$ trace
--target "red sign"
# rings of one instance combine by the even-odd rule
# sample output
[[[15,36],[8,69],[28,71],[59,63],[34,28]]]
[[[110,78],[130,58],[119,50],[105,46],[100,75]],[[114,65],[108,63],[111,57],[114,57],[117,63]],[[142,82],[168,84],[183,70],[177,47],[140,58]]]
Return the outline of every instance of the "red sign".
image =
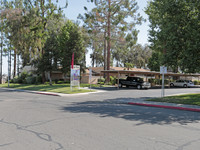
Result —
[[[71,67],[73,70],[74,60],[74,52],[72,55]]]

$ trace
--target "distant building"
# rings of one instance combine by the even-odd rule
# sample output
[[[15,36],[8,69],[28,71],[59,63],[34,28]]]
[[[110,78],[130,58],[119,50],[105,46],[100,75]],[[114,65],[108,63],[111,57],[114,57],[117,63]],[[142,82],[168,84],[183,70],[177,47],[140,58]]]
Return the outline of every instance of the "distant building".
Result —
[[[8,77],[6,76],[8,75],[2,75],[2,79],[1,83],[4,84],[6,83]]]
[[[94,84],[98,83],[98,79],[102,78],[105,75],[101,74],[101,71],[105,70],[104,69],[104,67],[91,67],[85,70],[86,71],[83,75],[82,73],[81,79],[81,83],[87,83],[91,82],[89,80],[89,69],[92,69],[92,76],[91,83]],[[129,68],[130,71],[137,71],[146,72],[150,71],[149,69],[135,68]],[[110,67],[110,70],[127,70],[127,68],[121,67]],[[116,76],[116,74],[114,74],[110,73],[109,76]],[[124,78],[127,76],[125,75],[121,75],[120,78]],[[129,74],[129,76],[135,76],[135,74]],[[136,76],[142,76],[143,78],[143,74],[139,75]]]
[[[110,67],[110,71],[118,71],[122,72],[128,70],[128,72],[130,71],[130,73],[124,73],[120,73],[120,74],[119,78],[126,78],[127,74],[129,76],[136,76],[141,77],[145,80],[148,81],[148,78],[151,78],[160,79],[160,72],[158,72],[152,71],[148,69],[136,68],[129,68],[129,71],[127,68],[123,67]],[[80,79],[81,83],[90,83],[89,78],[89,69],[93,70],[92,71],[92,73],[91,84],[95,84],[98,83],[98,79],[102,78],[104,77],[104,73],[101,73],[101,71],[104,71],[104,67],[89,67],[89,68],[85,70],[85,73],[81,73],[81,75]],[[176,77],[178,79],[198,80],[199,82],[199,74],[186,74],[188,75],[182,74],[169,72],[165,75],[166,79],[172,79],[172,77]],[[60,71],[52,71],[51,74],[51,79],[54,80],[64,80],[64,74]],[[26,66],[19,72],[23,72],[25,71],[29,73],[33,73],[36,72],[36,68],[31,66]],[[112,76],[118,78],[116,73],[109,73],[109,76]],[[46,75],[46,80],[48,80],[48,76],[46,72],[45,77]],[[65,79],[70,80],[70,76]],[[7,78],[6,77],[6,80],[4,79],[6,82]]]

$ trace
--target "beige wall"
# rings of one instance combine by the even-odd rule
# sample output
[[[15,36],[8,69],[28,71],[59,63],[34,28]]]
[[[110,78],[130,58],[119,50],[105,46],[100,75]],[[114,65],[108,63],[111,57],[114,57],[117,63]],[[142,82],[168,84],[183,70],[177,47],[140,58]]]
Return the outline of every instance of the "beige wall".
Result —
[[[5,84],[7,80],[6,78],[2,78],[2,84]]]
[[[63,79],[64,79],[64,77],[62,73],[52,73],[51,76],[52,80],[58,79],[56,80]]]
[[[81,83],[84,83],[89,84],[90,83],[89,78],[89,76],[82,76],[81,79]],[[91,83],[92,84],[97,84],[98,83],[98,79],[100,79],[100,76],[92,76]]]

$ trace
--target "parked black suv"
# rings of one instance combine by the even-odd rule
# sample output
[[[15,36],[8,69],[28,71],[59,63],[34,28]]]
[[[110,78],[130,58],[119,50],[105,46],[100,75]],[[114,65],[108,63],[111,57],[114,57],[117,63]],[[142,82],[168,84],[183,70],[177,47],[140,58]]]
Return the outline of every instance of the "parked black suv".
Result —
[[[146,88],[146,89],[151,87],[150,83],[148,82],[144,82],[142,78],[138,77],[128,77],[125,79],[119,79],[119,86],[121,87],[126,86],[127,87],[132,86],[137,88],[138,89]]]

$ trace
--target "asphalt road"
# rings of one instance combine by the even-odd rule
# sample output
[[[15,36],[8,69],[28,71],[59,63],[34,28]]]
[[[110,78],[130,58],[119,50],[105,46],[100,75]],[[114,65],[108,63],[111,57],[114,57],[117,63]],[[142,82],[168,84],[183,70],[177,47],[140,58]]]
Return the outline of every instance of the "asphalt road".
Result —
[[[130,89],[102,91],[98,93],[77,95],[60,97],[35,94],[23,92],[11,91],[0,89],[0,150],[86,150],[199,150],[200,142],[200,113],[194,112],[157,108],[128,105],[123,104],[123,102],[136,101],[140,101],[147,98],[160,96],[160,89],[140,90]],[[180,88],[174,89],[166,89],[166,95],[182,93],[195,93],[200,92],[200,88],[190,88],[188,89]]]

